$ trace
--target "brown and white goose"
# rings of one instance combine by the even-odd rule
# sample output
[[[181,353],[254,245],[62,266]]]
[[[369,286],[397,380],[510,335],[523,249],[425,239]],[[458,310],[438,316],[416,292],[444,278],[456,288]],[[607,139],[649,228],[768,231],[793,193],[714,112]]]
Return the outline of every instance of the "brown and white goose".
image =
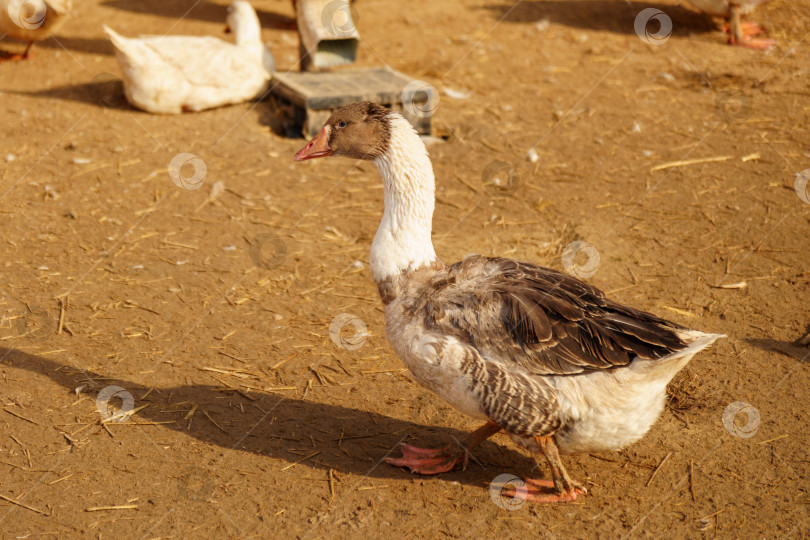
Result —
[[[474,255],[447,267],[435,255],[430,235],[434,205],[434,174],[426,148],[411,125],[399,114],[374,103],[360,102],[341,108],[332,115],[315,138],[295,155],[296,162],[333,155],[374,161],[383,179],[385,211],[370,250],[370,268],[385,307],[386,336],[417,382],[439,395],[460,411],[487,422],[460,445],[454,443],[435,451],[402,445],[402,457],[386,460],[421,474],[437,474],[467,463],[469,450],[502,429],[521,445],[546,456],[553,481],[527,480],[527,498],[539,502],[572,501],[587,490],[567,475],[559,454],[620,449],[642,438],[664,409],[666,384],[696,353],[723,336],[690,330],[652,315],[612,302],[601,291],[564,273],[524,262]]]

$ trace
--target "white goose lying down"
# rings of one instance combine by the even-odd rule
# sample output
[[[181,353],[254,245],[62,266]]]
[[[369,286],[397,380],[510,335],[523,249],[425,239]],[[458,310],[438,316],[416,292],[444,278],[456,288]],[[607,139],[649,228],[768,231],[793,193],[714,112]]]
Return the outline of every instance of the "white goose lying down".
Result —
[[[121,36],[105,25],[104,29],[111,39],[122,71],[126,97],[132,105],[152,113],[180,113],[186,111],[198,111],[246,101],[259,97],[266,89],[274,67],[271,54],[261,40],[261,28],[255,12],[246,0],[238,0],[229,7],[227,23],[235,38],[235,45],[214,37],[182,36],[142,36],[138,38],[128,38]]]
[[[329,119],[317,136],[294,156],[296,161],[335,155],[374,161],[383,179],[385,210],[370,251],[370,267],[385,308],[386,334],[392,346],[410,370],[413,378],[462,412],[487,422],[461,446],[451,444],[437,451],[402,445],[403,456],[386,461],[422,474],[438,474],[466,464],[469,450],[501,429],[530,450],[542,452],[550,466],[553,482],[527,479],[528,499],[540,502],[572,501],[587,490],[567,475],[559,454],[620,449],[642,438],[664,409],[666,384],[698,352],[723,336],[695,331],[611,301],[602,292],[566,274],[550,269],[509,259],[472,256],[447,267],[436,257],[431,240],[431,225],[434,206],[434,176],[426,148],[410,124],[402,116],[374,103],[360,102],[339,109]]]

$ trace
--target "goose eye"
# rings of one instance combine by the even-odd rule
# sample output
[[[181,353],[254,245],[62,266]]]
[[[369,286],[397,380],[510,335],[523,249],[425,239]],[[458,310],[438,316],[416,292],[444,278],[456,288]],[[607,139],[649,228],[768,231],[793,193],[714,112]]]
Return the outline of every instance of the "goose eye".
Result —
[[[339,129],[340,128],[344,128],[347,125],[345,121],[339,121],[337,125]]]

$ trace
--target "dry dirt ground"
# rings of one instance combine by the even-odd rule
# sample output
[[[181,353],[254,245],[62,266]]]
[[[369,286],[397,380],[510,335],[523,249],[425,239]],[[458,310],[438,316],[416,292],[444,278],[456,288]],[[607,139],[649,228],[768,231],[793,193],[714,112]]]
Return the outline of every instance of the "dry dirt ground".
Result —
[[[624,451],[564,457],[570,473],[591,491],[572,505],[497,505],[489,485],[498,474],[545,477],[549,472],[499,434],[479,448],[468,470],[422,478],[380,462],[404,442],[437,447],[477,426],[411,381],[384,339],[381,308],[366,261],[382,208],[380,180],[373,164],[334,159],[294,164],[291,156],[304,143],[272,134],[267,103],[250,103],[197,114],[154,116],[130,108],[122,99],[118,66],[100,26],[103,21],[123,33],[221,35],[225,4],[203,1],[93,0],[81,3],[56,38],[37,44],[31,61],[0,64],[0,232],[0,530],[3,538],[386,537],[542,537],[805,538],[808,533],[808,353],[796,340],[808,331],[810,205],[795,174],[810,168],[810,38],[809,1],[774,0],[755,13],[777,45],[768,53],[727,46],[719,23],[678,4],[601,0],[394,2],[359,0],[360,66],[389,65],[435,86],[442,95],[432,122],[443,141],[430,147],[439,183],[434,236],[439,254],[451,263],[472,252],[505,255],[561,268],[563,248],[574,240],[590,244],[600,261],[589,281],[621,301],[695,328],[729,335],[699,356],[671,383],[668,408],[643,440]],[[290,1],[254,0],[280,70],[295,69],[298,45]],[[169,178],[167,165],[179,152],[196,154],[207,170],[201,189],[180,189]],[[636,14],[654,6],[672,19],[672,37],[649,45],[633,31]],[[494,160],[512,164],[512,183],[496,190],[484,172]],[[342,313],[355,316],[333,341],[329,326]],[[134,415],[101,423],[120,406]],[[2,40],[0,48],[17,52],[23,45]],[[533,164],[523,157],[532,147],[540,158]],[[368,337],[354,336],[361,322]]]

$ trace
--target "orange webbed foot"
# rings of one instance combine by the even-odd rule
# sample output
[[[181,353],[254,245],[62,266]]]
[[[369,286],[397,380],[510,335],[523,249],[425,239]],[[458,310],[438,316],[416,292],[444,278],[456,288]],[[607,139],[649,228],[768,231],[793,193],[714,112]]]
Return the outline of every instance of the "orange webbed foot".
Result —
[[[0,63],[7,62],[18,61],[22,61],[31,58],[31,54],[13,53],[0,53]]]
[[[743,40],[738,40],[733,37],[729,37],[729,44],[739,46],[750,49],[759,50],[768,50],[777,43],[774,40],[762,38],[753,38],[746,36]]]
[[[426,449],[404,444],[400,445],[402,457],[398,458],[385,458],[386,463],[396,466],[409,468],[412,472],[425,475],[433,475],[451,471],[460,464],[465,468],[467,463],[467,453],[452,443],[439,449]]]
[[[571,485],[566,489],[559,491],[551,480],[524,479],[525,487],[519,488],[509,488],[503,491],[503,495],[528,501],[539,503],[553,503],[572,502],[576,500],[579,495],[583,495],[587,493],[587,489],[576,481],[571,481]]]

